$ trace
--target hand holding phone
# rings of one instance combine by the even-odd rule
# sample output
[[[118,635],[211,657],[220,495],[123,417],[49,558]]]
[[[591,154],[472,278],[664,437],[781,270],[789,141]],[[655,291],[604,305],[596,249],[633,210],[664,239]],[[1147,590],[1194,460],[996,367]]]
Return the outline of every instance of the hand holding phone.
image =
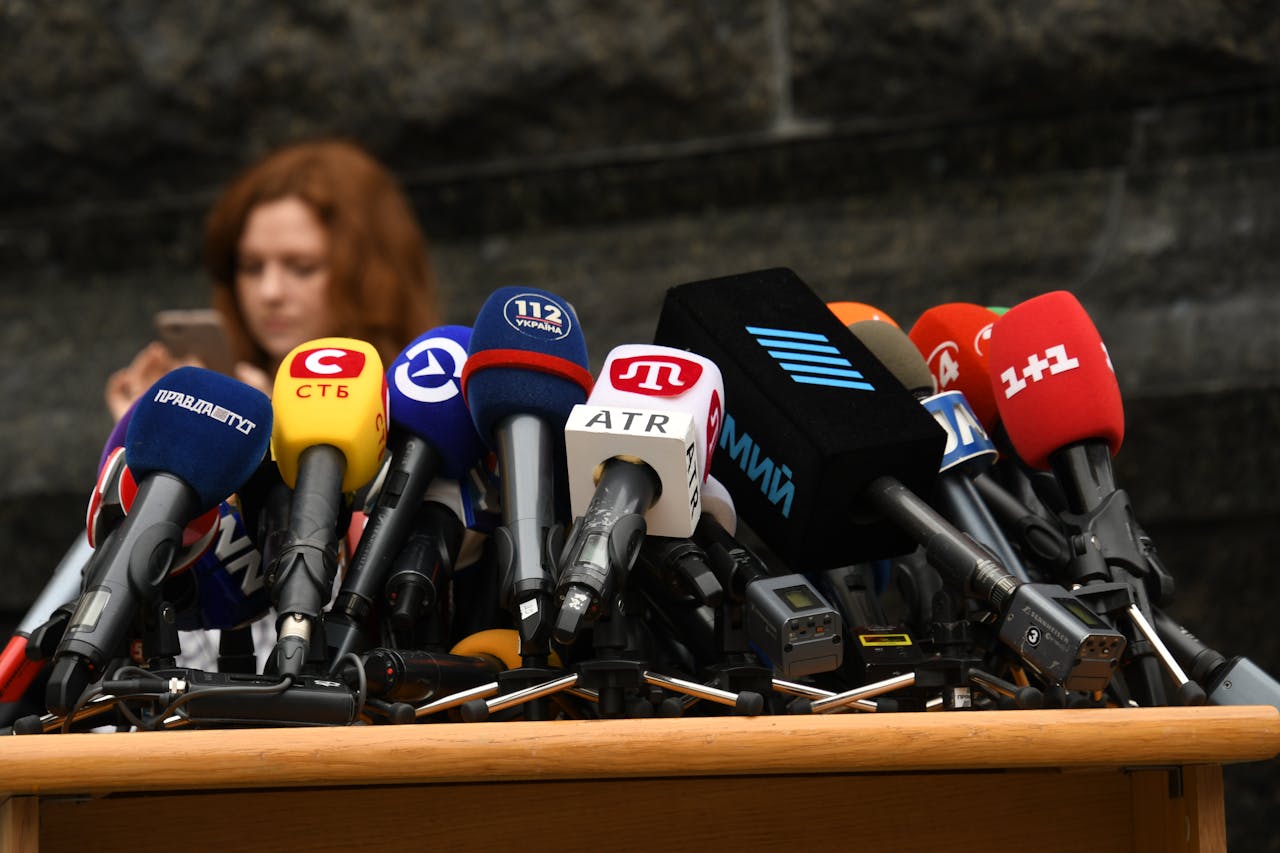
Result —
[[[233,377],[235,362],[219,312],[213,309],[171,309],[157,312],[154,319],[157,336],[174,359],[197,358],[205,367]]]

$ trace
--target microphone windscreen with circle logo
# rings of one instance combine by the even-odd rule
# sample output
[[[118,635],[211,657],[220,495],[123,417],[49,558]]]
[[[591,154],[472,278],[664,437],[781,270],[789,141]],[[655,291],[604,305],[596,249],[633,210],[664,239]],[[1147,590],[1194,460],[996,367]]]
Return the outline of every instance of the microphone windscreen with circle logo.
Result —
[[[460,481],[483,454],[484,446],[462,394],[461,382],[471,337],[470,326],[446,325],[423,333],[401,352],[388,368],[387,375],[390,399],[390,418],[393,425],[428,441],[441,456],[441,476]]]
[[[468,358],[463,374],[463,389],[476,427],[483,439],[492,446],[495,428],[510,416],[527,413],[562,428],[573,406],[584,402],[592,386],[585,341],[577,317],[571,306],[559,296],[536,288],[512,286],[494,290],[479,311],[472,332]]]
[[[926,360],[933,379],[935,392],[961,391],[973,411],[988,430],[993,428],[999,417],[988,366],[991,334],[998,315],[983,306],[967,303],[948,303],[933,307],[922,313],[910,330],[909,336]]]

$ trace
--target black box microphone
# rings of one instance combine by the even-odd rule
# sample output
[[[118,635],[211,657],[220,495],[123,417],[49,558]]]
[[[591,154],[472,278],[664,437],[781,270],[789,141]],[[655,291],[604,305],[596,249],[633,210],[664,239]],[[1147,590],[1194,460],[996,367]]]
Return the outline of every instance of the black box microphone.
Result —
[[[912,539],[884,520],[861,497],[865,486],[879,476],[890,474],[918,494],[930,494],[940,466],[946,434],[903,385],[870,352],[792,270],[774,268],[681,285],[668,290],[655,335],[655,343],[686,349],[710,358],[721,368],[725,389],[725,413],[711,472],[733,495],[739,515],[764,542],[796,571],[811,572],[907,552],[916,546]]]

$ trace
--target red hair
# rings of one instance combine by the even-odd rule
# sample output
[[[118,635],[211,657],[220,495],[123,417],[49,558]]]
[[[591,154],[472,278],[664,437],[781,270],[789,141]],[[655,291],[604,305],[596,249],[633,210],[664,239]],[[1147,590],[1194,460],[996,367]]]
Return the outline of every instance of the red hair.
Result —
[[[295,196],[310,207],[329,234],[329,298],[340,325],[330,334],[367,340],[379,350],[385,364],[389,364],[413,338],[439,323],[435,284],[425,239],[404,193],[391,173],[357,145],[340,139],[299,143],[278,150],[240,174],[219,197],[205,221],[204,262],[214,284],[213,303],[222,315],[238,358],[269,370],[271,359],[248,332],[235,292],[238,244],[250,212],[260,204]]]

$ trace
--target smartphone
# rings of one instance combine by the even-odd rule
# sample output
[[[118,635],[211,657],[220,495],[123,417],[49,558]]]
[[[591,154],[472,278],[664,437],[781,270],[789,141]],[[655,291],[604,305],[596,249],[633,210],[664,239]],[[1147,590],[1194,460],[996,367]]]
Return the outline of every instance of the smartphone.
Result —
[[[229,376],[234,375],[235,360],[219,313],[213,309],[170,309],[157,312],[153,317],[157,336],[174,358],[193,356],[199,359],[206,367]]]

